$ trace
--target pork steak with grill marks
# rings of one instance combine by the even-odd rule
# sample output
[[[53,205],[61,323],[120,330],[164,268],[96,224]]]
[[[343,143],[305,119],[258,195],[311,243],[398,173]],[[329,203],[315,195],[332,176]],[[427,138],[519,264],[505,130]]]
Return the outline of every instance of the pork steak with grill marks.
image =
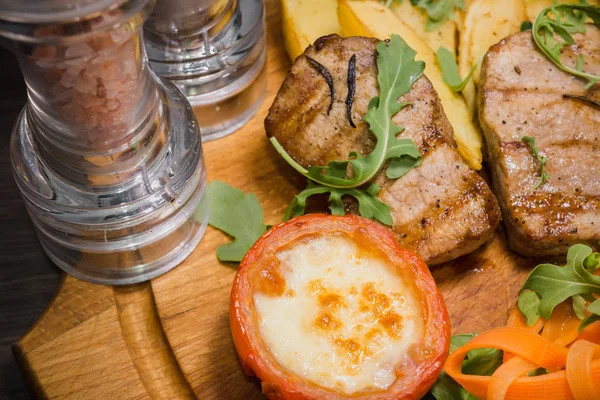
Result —
[[[452,128],[444,113],[439,99],[429,80],[424,76],[416,81],[410,92],[397,101],[411,103],[393,117],[394,124],[405,128],[397,137],[413,139],[423,157],[423,163],[397,180],[390,180],[385,175],[385,167],[375,179],[382,189],[378,197],[392,208],[393,230],[401,244],[416,251],[430,264],[442,263],[473,251],[492,236],[499,222],[500,213],[497,201],[484,180],[464,162],[456,149]],[[272,106],[265,122],[267,136],[276,138],[287,152],[303,167],[323,165],[335,160],[347,160],[350,152],[355,151],[364,156],[373,150],[376,140],[363,118],[367,111],[370,99],[378,94],[376,55],[378,40],[359,37],[341,38],[335,34],[319,39],[295,61]],[[348,93],[348,64],[352,55],[356,55],[356,88],[352,111],[353,129],[348,120],[345,101]],[[309,61],[306,56],[315,60],[329,71],[334,81],[335,97],[329,116],[330,90],[324,78]]]
[[[515,251],[525,256],[545,256],[565,254],[571,244],[582,243],[597,246],[600,234],[600,83],[587,90],[585,81],[559,69],[537,48],[530,32],[522,32],[506,38],[490,49],[483,62],[480,96],[480,118],[486,141],[489,161],[492,167],[493,187],[502,208],[510,246]],[[575,35],[576,46],[564,47],[562,60],[574,67],[579,54],[583,55],[585,71],[600,75],[600,30],[594,26],[589,26],[585,35]],[[534,189],[540,180],[540,166],[528,145],[521,140],[524,136],[533,137],[542,154],[548,157],[546,168],[551,175],[549,181]]]

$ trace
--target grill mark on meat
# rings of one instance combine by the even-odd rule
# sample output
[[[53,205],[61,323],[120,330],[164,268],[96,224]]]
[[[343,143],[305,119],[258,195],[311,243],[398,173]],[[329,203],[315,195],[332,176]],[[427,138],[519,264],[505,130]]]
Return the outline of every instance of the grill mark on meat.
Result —
[[[549,152],[553,149],[557,149],[558,151],[571,148],[576,148],[583,151],[587,149],[592,152],[600,151],[600,144],[597,139],[592,141],[584,139],[579,140],[571,140],[544,146],[544,148],[540,152],[544,154]],[[529,145],[521,141],[504,141],[500,143],[501,150],[512,151],[522,149],[530,149]]]
[[[489,194],[489,189],[483,180],[475,185],[469,187],[467,191],[452,201],[450,206],[437,216],[437,218],[429,223],[434,228],[427,232],[427,240],[421,240],[417,249],[418,252],[424,252],[423,248],[429,246],[433,237],[448,236],[448,232],[455,226],[457,221],[464,220],[470,215],[474,204],[478,210],[473,210],[482,214],[478,224],[470,225],[467,231],[467,236],[469,240],[456,240],[453,247],[447,246],[447,250],[442,254],[429,262],[435,264],[445,262],[454,258],[459,254],[465,254],[475,250],[478,246],[470,246],[469,243],[475,243],[487,234],[489,230],[494,230],[500,220],[500,215],[495,198]]]
[[[565,94],[565,90],[554,88],[537,87],[525,88],[525,91],[524,88],[512,87],[505,87],[507,88],[495,89],[491,92],[500,92],[509,95],[513,94],[521,95],[524,91],[534,95],[556,95],[561,97],[555,101],[558,102],[562,101]],[[600,93],[590,93],[587,97],[592,101],[598,101],[600,98]],[[566,96],[577,97],[575,96],[584,97],[584,95],[578,92],[571,94],[567,92]]]
[[[528,93],[516,92],[508,94],[502,90],[484,90],[483,94],[486,123],[494,127],[496,135],[488,137],[488,140],[496,138],[502,141],[520,141],[523,136],[532,136],[536,138],[536,145],[541,148],[554,144],[563,143],[575,140],[596,143],[600,140],[600,130],[596,128],[596,123],[600,124],[600,113],[595,112],[594,108],[586,106],[582,107],[580,102],[572,101],[565,101],[560,94],[541,95]],[[564,129],[564,120],[569,120],[569,129]],[[539,135],[540,129],[550,133],[545,135]],[[596,122],[590,124],[590,120]]]
[[[488,157],[491,161],[494,189],[500,201],[510,246],[515,251],[526,256],[561,255],[573,244],[581,242],[595,247],[600,236],[600,170],[596,161],[600,149],[600,110],[595,106],[580,100],[562,97],[563,95],[586,96],[597,102],[600,98],[600,87],[598,83],[588,91],[584,90],[585,81],[561,71],[537,49],[529,32],[522,32],[509,37],[491,48],[485,58],[482,70],[482,89],[480,93],[480,119],[487,145]],[[591,46],[597,48],[600,41],[600,29],[590,26],[585,36],[588,40],[579,49],[567,48],[575,61],[578,50],[586,53],[587,71],[600,71],[600,51],[588,51]],[[536,190],[532,189],[539,179],[539,166],[526,144],[521,142],[522,136],[532,136],[543,153],[549,157],[546,167],[552,178]],[[575,41],[580,42],[583,36],[575,35]],[[520,75],[514,71],[515,64],[519,66]]]
[[[597,162],[598,146],[583,142],[575,142],[568,146],[560,144],[546,146],[541,150],[549,158],[546,167],[552,178],[534,192],[545,193],[561,192],[574,195],[585,194],[594,195],[600,193],[600,179],[598,179],[598,171],[595,167],[585,168],[578,168],[578,163],[585,165],[593,165]],[[505,185],[512,196],[517,196],[532,193],[534,185],[539,181],[539,162],[532,156],[529,148],[514,144],[501,142],[500,149],[502,156],[497,160],[504,165],[502,174],[510,175],[510,179]]]
[[[499,221],[499,208],[496,200],[482,178],[466,165],[456,150],[452,129],[444,113],[439,99],[429,80],[423,76],[415,82],[410,91],[397,100],[410,103],[393,117],[393,123],[405,128],[397,137],[412,139],[423,157],[422,164],[397,180],[386,179],[386,165],[374,180],[382,189],[378,197],[391,207],[395,223],[392,228],[397,234],[400,242],[417,251],[430,264],[445,262],[474,250],[492,236]],[[297,59],[270,109],[265,125],[268,137],[275,136],[290,155],[302,166],[325,165],[331,161],[347,160],[349,152],[356,151],[363,156],[373,151],[376,141],[362,117],[366,114],[371,98],[378,95],[376,52],[377,40],[357,37],[343,39],[335,35],[320,39],[304,53],[314,58],[331,72],[336,88],[336,98],[329,118],[322,111],[311,118],[291,123],[285,118],[286,114],[301,114],[307,112],[307,103],[299,103],[295,100],[314,84],[309,81],[313,72],[303,56]],[[354,54],[357,69],[355,95],[352,109],[356,130],[348,124],[346,104],[349,60]],[[321,95],[316,103],[308,103],[316,109],[324,110],[326,98]],[[343,199],[347,209],[356,211],[356,202],[351,199]],[[320,78],[321,91],[326,88]]]
[[[511,197],[511,203],[514,205],[515,215],[521,211],[532,210],[536,210],[541,213],[552,213],[559,210],[561,212],[592,211],[596,211],[600,210],[600,196],[588,194],[576,195],[572,195],[561,193],[542,193],[532,192],[534,193]]]
[[[462,191],[452,198],[445,200],[445,206],[429,208],[428,213],[408,223],[394,228],[401,232],[408,231],[412,233],[405,235],[400,235],[400,243],[406,246],[414,246],[416,241],[420,242],[415,246],[418,248],[426,244],[426,240],[421,239],[424,236],[431,236],[431,227],[439,227],[445,223],[453,223],[453,219],[462,212],[465,207],[474,200],[482,196],[483,192],[481,185],[470,185],[466,183],[461,187]],[[403,229],[407,226],[412,226],[412,229]]]

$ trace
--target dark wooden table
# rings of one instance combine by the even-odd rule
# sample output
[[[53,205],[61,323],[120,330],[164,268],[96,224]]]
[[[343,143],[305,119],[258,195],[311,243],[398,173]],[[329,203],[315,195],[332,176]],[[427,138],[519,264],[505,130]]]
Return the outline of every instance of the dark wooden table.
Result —
[[[9,155],[10,137],[13,125],[26,100],[25,86],[15,59],[8,51],[0,49],[0,228],[0,399],[29,399],[31,396],[12,355],[11,345],[21,337],[35,322],[43,312],[57,289],[61,278],[61,273],[45,255],[38,242],[13,177]]]

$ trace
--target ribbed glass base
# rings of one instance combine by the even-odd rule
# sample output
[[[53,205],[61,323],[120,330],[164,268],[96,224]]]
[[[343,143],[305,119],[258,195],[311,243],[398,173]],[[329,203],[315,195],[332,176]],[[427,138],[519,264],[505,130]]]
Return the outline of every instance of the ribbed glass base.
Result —
[[[145,281],[168,271],[186,258],[200,241],[208,222],[208,205],[205,193],[206,177],[198,128],[191,108],[179,90],[169,83],[153,76],[157,90],[158,104],[148,125],[139,128],[148,139],[139,144],[139,134],[130,134],[133,143],[125,146],[121,152],[109,155],[80,154],[81,165],[88,163],[97,166],[105,162],[114,167],[120,165],[132,167],[126,171],[111,171],[110,175],[89,175],[90,182],[83,183],[68,179],[42,157],[30,119],[29,104],[22,112],[13,132],[11,150],[15,178],[22,193],[41,242],[48,255],[59,267],[78,278],[96,283],[116,285]],[[121,160],[135,159],[139,155],[140,163],[134,166]]]
[[[203,141],[219,138],[231,133],[241,127],[255,114],[262,100],[266,85],[265,71],[266,47],[264,20],[264,8],[262,0],[224,0],[211,2],[204,0],[159,0],[156,9],[144,28],[146,49],[151,67],[158,75],[170,80],[183,92],[193,106],[200,128]]]

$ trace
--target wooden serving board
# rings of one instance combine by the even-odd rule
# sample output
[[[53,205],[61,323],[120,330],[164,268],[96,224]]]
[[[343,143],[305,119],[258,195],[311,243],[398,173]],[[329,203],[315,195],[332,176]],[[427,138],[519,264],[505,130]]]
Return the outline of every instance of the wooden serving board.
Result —
[[[228,301],[236,265],[220,263],[215,256],[215,248],[229,240],[224,234],[209,227],[201,243],[188,259],[172,271],[150,282],[126,287],[110,287],[91,284],[66,276],[55,298],[39,321],[14,347],[15,357],[36,394],[46,398],[103,399],[134,399],[142,398],[165,399],[195,398],[204,399],[262,399],[258,380],[244,376],[231,340],[228,315]],[[286,206],[304,186],[306,180],[295,172],[274,150],[266,138],[263,125],[268,109],[290,66],[282,40],[278,0],[266,0],[266,15],[268,34],[267,75],[268,79],[266,97],[257,116],[238,132],[225,138],[204,144],[204,151],[209,180],[218,179],[257,195],[265,211],[266,224],[275,224],[281,221]],[[534,261],[518,257],[509,251],[502,230],[495,238],[476,252],[453,262],[433,268],[433,274],[445,298],[450,313],[453,333],[475,332],[505,324],[509,310],[515,302],[518,290]]]

